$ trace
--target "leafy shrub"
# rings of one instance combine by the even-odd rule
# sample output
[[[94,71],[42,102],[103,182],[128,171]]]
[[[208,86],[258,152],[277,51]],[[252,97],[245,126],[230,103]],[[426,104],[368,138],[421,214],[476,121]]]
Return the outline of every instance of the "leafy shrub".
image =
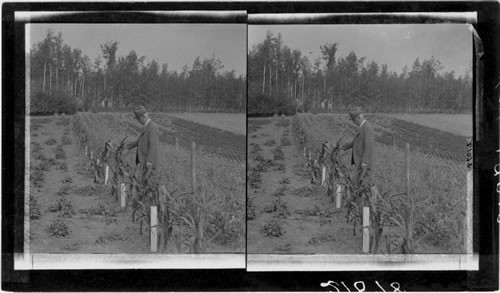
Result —
[[[57,200],[56,203],[50,206],[49,206],[48,210],[51,212],[61,212],[61,215],[65,217],[71,217],[74,212],[71,203],[64,198],[61,198]]]
[[[284,160],[284,154],[281,148],[281,146],[276,147],[273,151],[274,159],[274,160],[278,161],[279,160]]]
[[[32,142],[31,145],[31,150],[33,153],[37,153],[41,151],[42,149],[41,145],[39,144],[41,143],[36,142]]]
[[[30,219],[39,219],[41,215],[40,206],[36,197],[30,195],[29,203],[29,207]]]
[[[296,112],[296,106],[294,101],[286,98],[285,96],[275,96],[271,97],[263,94],[257,94],[249,97],[248,100],[248,115],[253,116],[267,116],[272,115],[276,113],[280,115],[282,114],[289,115],[294,115]]]
[[[283,229],[279,223],[273,220],[271,220],[264,225],[261,230],[267,238],[268,237],[280,237],[284,234],[284,230]]]
[[[57,166],[56,170],[57,168],[57,170],[61,170],[66,172],[68,169],[67,164],[64,162],[60,162]]]
[[[61,196],[68,195],[69,191],[71,190],[71,186],[67,185],[63,185],[57,193],[57,195]]]
[[[254,202],[255,198],[256,197],[249,198],[251,197],[247,197],[247,220],[254,220],[256,217],[256,207]]]
[[[286,202],[285,202],[280,199],[276,199],[278,200],[274,200],[271,204],[264,207],[264,211],[268,213],[272,213],[275,212],[276,214],[275,216],[279,218],[286,218],[290,213],[287,206]]]
[[[30,98],[30,114],[35,115],[51,115],[55,113],[59,113],[74,114],[76,111],[76,101],[67,94],[59,91],[55,91],[50,94],[39,92],[34,93]]]
[[[70,145],[72,143],[70,138],[68,137],[70,136],[64,135],[63,134],[61,141],[63,145]]]
[[[44,178],[44,174],[42,170],[37,168],[33,168],[30,174],[30,179],[32,183],[33,183],[35,187],[39,188],[43,186]]]
[[[66,157],[64,149],[63,150],[62,145],[59,145],[55,150],[55,158],[58,159],[65,159]]]
[[[274,139],[271,139],[267,141],[263,144],[266,146],[274,146],[276,143]]]
[[[54,145],[58,142],[57,141],[55,138],[52,138],[48,139],[46,142],[45,140],[45,144],[50,145]]]
[[[290,139],[284,136],[281,139],[281,145],[284,146],[290,146],[291,144]]]
[[[51,236],[61,237],[65,237],[69,235],[71,231],[70,231],[68,227],[62,220],[59,219],[49,225],[48,229],[47,229],[49,234],[53,235]]]

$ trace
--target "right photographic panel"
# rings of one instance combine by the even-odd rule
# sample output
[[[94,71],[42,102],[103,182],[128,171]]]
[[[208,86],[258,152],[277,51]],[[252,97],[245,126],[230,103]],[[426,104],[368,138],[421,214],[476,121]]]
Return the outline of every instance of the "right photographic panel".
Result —
[[[248,29],[248,101],[247,244],[249,270],[372,270],[383,264],[383,270],[464,269],[464,255],[472,255],[472,167],[467,165],[467,153],[472,149],[473,123],[473,35],[467,23],[414,24],[249,24]]]

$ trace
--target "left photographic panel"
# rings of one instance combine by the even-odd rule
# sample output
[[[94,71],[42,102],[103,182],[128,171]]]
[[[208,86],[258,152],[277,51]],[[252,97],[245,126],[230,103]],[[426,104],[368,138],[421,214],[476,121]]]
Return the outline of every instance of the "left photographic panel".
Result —
[[[17,257],[16,266],[20,269],[169,268],[245,268],[246,70],[246,23],[217,22],[217,12],[197,14],[195,21],[188,21],[191,14],[187,10],[182,16],[182,23],[89,23],[26,22],[25,26],[26,102],[25,201],[24,254]]]

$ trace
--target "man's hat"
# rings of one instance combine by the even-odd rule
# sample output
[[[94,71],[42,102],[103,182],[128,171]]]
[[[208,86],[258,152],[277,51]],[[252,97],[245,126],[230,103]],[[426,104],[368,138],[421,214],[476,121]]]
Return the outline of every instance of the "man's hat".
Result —
[[[362,114],[361,108],[359,107],[352,107],[349,112],[350,117],[351,119],[355,119],[357,117],[361,114]]]
[[[141,105],[141,106],[136,107],[133,112],[136,118],[138,118],[142,116],[147,112],[144,106]]]

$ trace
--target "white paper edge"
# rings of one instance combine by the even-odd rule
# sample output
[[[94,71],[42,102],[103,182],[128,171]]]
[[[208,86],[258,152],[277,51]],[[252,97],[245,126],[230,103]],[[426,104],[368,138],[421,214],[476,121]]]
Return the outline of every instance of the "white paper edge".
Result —
[[[477,254],[419,254],[405,255],[401,254],[381,255],[306,255],[248,254],[247,259],[247,271],[257,272],[258,271],[439,271],[462,270],[479,270],[479,259]]]
[[[238,269],[245,268],[245,254],[241,254],[195,254],[191,255],[183,254],[172,255],[164,254],[32,254],[26,257],[22,254],[15,255],[15,270],[81,270],[104,269]]]

